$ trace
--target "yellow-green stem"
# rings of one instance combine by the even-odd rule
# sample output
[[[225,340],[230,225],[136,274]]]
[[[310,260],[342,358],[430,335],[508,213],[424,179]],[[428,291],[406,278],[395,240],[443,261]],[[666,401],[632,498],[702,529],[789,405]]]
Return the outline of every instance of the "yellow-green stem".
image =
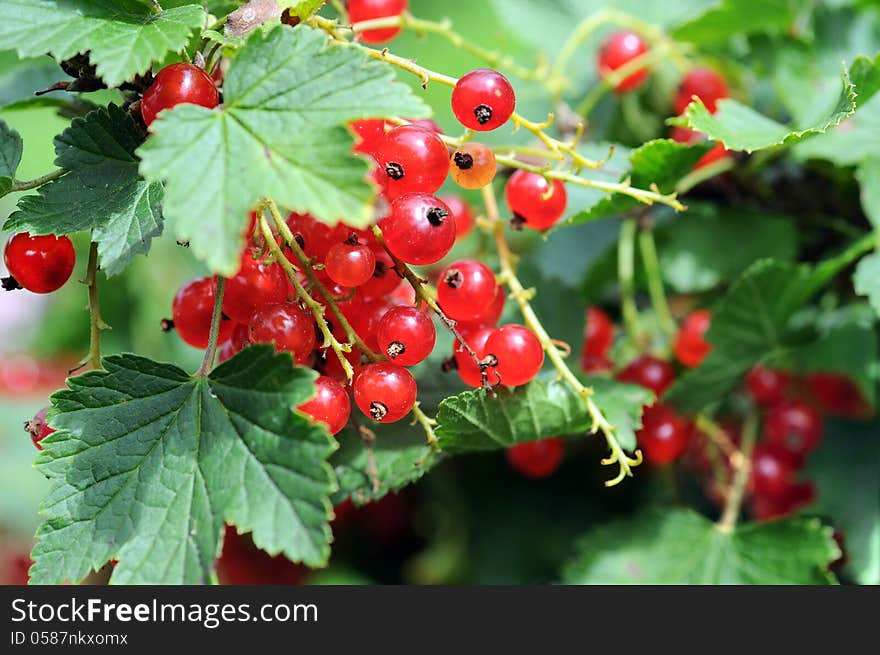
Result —
[[[635,299],[634,274],[634,261],[635,239],[637,228],[636,218],[630,217],[623,220],[618,243],[618,274],[621,298],[621,309],[625,328],[629,339],[634,343],[638,338],[640,321]]]
[[[226,278],[217,275],[214,296],[214,304],[209,332],[208,344],[202,363],[195,376],[202,377],[207,376],[213,368],[218,345],[220,326],[222,319],[222,308]]]
[[[742,442],[739,451],[741,455],[733,463],[735,467],[735,472],[731,488],[729,489],[723,513],[716,526],[720,532],[731,533],[735,527],[739,517],[744,496],[751,470],[752,455],[757,436],[758,421],[756,412],[751,412],[747,418],[743,430]]]
[[[651,301],[661,329],[670,340],[676,334],[677,326],[669,308],[664,288],[653,232],[650,227],[645,227],[639,231],[639,245],[645,270]]]
[[[88,355],[82,364],[87,364],[96,370],[102,368],[101,357],[101,330],[110,328],[102,319],[100,308],[98,283],[97,276],[98,265],[97,242],[91,242],[89,251],[89,255],[85,282],[88,288],[88,302],[90,318],[90,343]]]

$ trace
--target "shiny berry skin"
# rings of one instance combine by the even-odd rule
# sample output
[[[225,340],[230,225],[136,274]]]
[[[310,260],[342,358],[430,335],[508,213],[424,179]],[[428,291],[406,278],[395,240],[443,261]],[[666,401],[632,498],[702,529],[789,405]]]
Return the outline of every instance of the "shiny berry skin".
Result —
[[[474,224],[473,210],[469,204],[459,196],[455,195],[446,195],[439,198],[446,204],[455,220],[456,230],[456,238],[462,238],[468,235],[472,231]]]
[[[201,68],[187,63],[174,63],[159,71],[151,85],[144,94],[141,103],[141,113],[145,124],[149,127],[160,111],[182,104],[193,104],[212,109],[219,104],[219,95],[213,79]]]
[[[710,113],[715,113],[717,109],[717,100],[729,97],[729,91],[725,80],[717,73],[709,68],[697,67],[687,73],[680,84],[675,97],[674,106],[677,114],[683,114],[687,107],[691,102],[693,96],[697,96],[703,103]]]
[[[604,311],[596,307],[590,306],[587,311],[585,337],[582,353],[582,357],[605,357],[611,349],[614,339],[614,324]]]
[[[458,321],[459,330],[466,327],[487,326],[496,326],[502,316],[506,302],[507,296],[505,289],[502,285],[497,285],[495,297],[490,305],[476,319],[469,321]]]
[[[350,129],[353,131],[357,138],[357,142],[353,148],[355,152],[372,155],[377,151],[385,136],[386,132],[385,128],[389,124],[383,119],[364,119],[355,121],[349,124]]]
[[[236,323],[233,328],[229,339],[223,342],[218,352],[218,363],[224,363],[250,344],[250,330],[247,324]]]
[[[386,296],[399,286],[400,278],[395,269],[395,263],[388,253],[380,245],[373,248],[375,263],[373,273],[368,281],[358,287],[358,295],[365,298]]]
[[[480,189],[491,183],[496,175],[497,167],[495,156],[492,150],[486,145],[474,142],[467,142],[454,151],[450,159],[450,173],[456,184],[465,189]]]
[[[862,392],[853,380],[842,374],[830,372],[816,372],[808,375],[805,380],[807,388],[820,409],[824,413],[844,418],[863,417],[871,416],[871,409]]]
[[[696,310],[686,317],[675,339],[674,346],[674,353],[679,362],[687,367],[698,367],[711,350],[711,346],[705,339],[705,335],[711,324],[711,313],[707,310]]]
[[[348,384],[348,377],[346,372],[343,368],[335,352],[328,348],[323,351],[323,358],[320,364],[320,370],[323,374],[336,380],[344,384]],[[361,352],[357,347],[353,347],[351,352],[344,353],[344,357],[351,365],[356,376],[361,367]]]
[[[412,366],[422,361],[430,355],[436,340],[436,332],[432,319],[426,314],[413,306],[398,306],[388,310],[379,321],[377,328],[377,340],[380,351],[395,363],[402,366]]]
[[[679,458],[686,451],[693,429],[692,424],[686,419],[677,415],[671,407],[659,403],[644,408],[642,419],[643,427],[636,432],[639,447],[643,450],[647,461],[657,465],[667,464]]]
[[[353,388],[355,402],[364,415],[377,422],[388,423],[400,420],[410,412],[415,404],[417,393],[416,382],[410,373],[403,367],[393,363],[382,362],[365,365],[354,379]]]
[[[326,274],[336,283],[345,287],[358,287],[370,280],[375,270],[376,261],[374,252],[369,246],[358,243],[355,235],[354,244],[349,241],[337,243],[330,248],[324,260]]]
[[[375,351],[379,349],[378,338],[378,326],[385,313],[392,308],[392,304],[384,298],[370,298],[361,303],[353,305],[351,316],[347,316],[353,329],[370,349]]]
[[[418,192],[430,194],[438,190],[446,179],[449,169],[449,154],[446,146],[436,133],[414,125],[405,125],[396,127],[386,134],[375,154],[380,172],[384,172],[383,181],[386,196],[391,200],[404,194]]]
[[[445,314],[454,321],[478,321],[489,311],[496,296],[498,287],[495,276],[491,269],[481,262],[471,259],[453,262],[441,272],[437,285],[438,301]]]
[[[411,193],[397,198],[391,205],[389,214],[379,222],[386,245],[393,254],[407,264],[425,265],[437,262],[449,252],[454,244],[456,236],[456,225],[448,207],[437,198],[426,193]]]
[[[4,261],[10,275],[18,286],[34,293],[44,294],[53,292],[65,284],[72,273],[76,259],[73,245],[67,236],[56,237],[55,235],[31,236],[25,232],[12,236],[6,244],[4,252]],[[15,289],[16,285],[8,285]]]
[[[316,347],[316,337],[313,317],[294,303],[285,302],[277,304],[263,305],[254,311],[250,323],[250,342],[255,343],[273,343],[277,351],[290,352],[297,364],[305,364]]]
[[[795,472],[795,468],[788,457],[771,446],[759,445],[753,450],[750,475],[750,487],[753,494],[761,496],[781,497],[787,492],[792,483]]]
[[[297,410],[306,415],[316,422],[324,423],[331,435],[335,435],[344,428],[350,416],[351,406],[348,394],[338,380],[322,375],[315,380],[316,393],[314,397],[298,406]]]
[[[206,348],[208,344],[215,297],[216,280],[212,277],[205,277],[193,280],[182,286],[173,299],[172,308],[172,315],[175,331],[185,343],[197,348]],[[235,326],[235,322],[226,318],[221,318],[218,342],[221,343],[229,339]]]
[[[500,379],[500,383],[507,386],[519,386],[532,380],[541,369],[544,359],[544,351],[538,338],[526,327],[513,324],[508,324],[497,328],[489,335],[485,345],[486,356],[492,358],[496,361],[493,372],[496,377]]]
[[[29,434],[35,447],[39,450],[43,450],[40,442],[45,438],[56,431],[47,424],[46,417],[46,413],[48,408],[44,407],[37,412],[33,419],[25,423],[25,429]]]
[[[505,190],[507,205],[517,221],[528,228],[536,230],[546,230],[553,226],[564,214],[567,204],[567,195],[564,185],[558,180],[552,180],[552,187],[550,181],[542,175],[518,169],[508,180]]]
[[[465,127],[478,132],[491,131],[506,123],[514,111],[516,103],[515,93],[508,79],[497,71],[489,69],[475,69],[459,79],[452,92],[451,101],[452,110],[459,122]]]
[[[597,59],[597,67],[600,77],[608,77],[610,73],[627,64],[648,51],[648,47],[644,40],[636,33],[629,31],[620,31],[610,35],[606,40],[600,50]],[[640,68],[619,82],[614,89],[617,93],[626,93],[634,90],[643,84],[647,79],[649,74],[647,68]]]
[[[638,357],[617,374],[618,381],[634,384],[653,391],[658,398],[662,395],[675,379],[675,374],[671,365],[664,361],[648,355],[643,355]]]
[[[789,454],[793,457],[801,460],[819,445],[822,436],[823,424],[820,414],[810,406],[804,403],[796,401],[786,401],[773,406],[765,415],[763,425],[763,432],[766,443],[775,446]]]
[[[245,251],[241,258],[241,266],[235,276],[227,279],[223,301],[223,313],[230,318],[241,323],[249,323],[253,312],[260,306],[282,303],[287,299],[288,291],[287,279],[282,268],[276,263],[266,265],[263,260],[254,258],[260,253],[255,249]]]
[[[754,366],[745,377],[746,388],[755,403],[761,406],[772,406],[780,403],[785,400],[786,395],[790,380],[790,376],[784,371],[766,368],[761,366]]]
[[[558,470],[562,462],[564,454],[564,444],[562,438],[554,437],[537,441],[520,443],[506,450],[506,457],[512,468],[527,478],[536,479],[547,478]]]
[[[349,0],[346,5],[350,23],[354,23],[376,19],[401,15],[408,7],[408,0]],[[360,33],[359,37],[363,42],[371,44],[379,44],[388,42],[398,35],[401,29],[400,27],[389,27],[387,28],[368,30]]]
[[[466,385],[476,388],[482,387],[483,375],[478,365],[460,342],[456,340],[454,344],[453,358],[458,375]],[[495,328],[491,326],[480,326],[470,327],[460,326],[459,331],[463,340],[474,352],[478,360],[482,360],[486,354],[484,345]],[[487,375],[487,382],[490,384],[497,381],[490,371]]]
[[[440,135],[444,134],[443,130],[437,122],[430,118],[424,118],[408,121],[413,125],[430,131]]]

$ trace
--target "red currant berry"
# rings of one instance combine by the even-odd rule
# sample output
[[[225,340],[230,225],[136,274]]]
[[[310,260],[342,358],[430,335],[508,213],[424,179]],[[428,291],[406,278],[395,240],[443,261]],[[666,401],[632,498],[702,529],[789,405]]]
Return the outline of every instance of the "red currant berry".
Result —
[[[38,411],[34,417],[29,421],[25,422],[25,429],[31,437],[33,443],[39,451],[43,449],[40,443],[43,439],[56,431],[47,424],[46,417],[47,408],[44,407]]]
[[[277,351],[290,352],[297,364],[305,364],[316,347],[316,337],[313,317],[294,303],[285,302],[277,304],[263,305],[254,311],[250,323],[250,342],[255,343],[273,343]]]
[[[172,305],[172,317],[175,330],[184,342],[196,348],[206,348],[208,344],[215,297],[216,280],[212,277],[205,277],[193,280],[184,285],[175,295]],[[218,342],[221,343],[229,339],[235,326],[234,321],[222,316],[220,326]]]
[[[336,380],[330,377],[322,375],[315,380],[316,393],[314,397],[298,406],[298,410],[316,422],[324,423],[331,435],[337,434],[346,424],[349,418],[351,409],[349,397],[342,385]]]
[[[437,287],[438,301],[445,314],[450,318],[457,321],[478,321],[490,310],[499,289],[494,274],[484,263],[471,259],[467,259],[452,263],[441,272]]]
[[[355,23],[382,18],[400,16],[408,7],[408,0],[348,0],[346,7],[350,22]],[[368,30],[360,32],[360,39],[366,43],[377,44],[388,42],[398,35],[401,29],[399,26]]]
[[[456,235],[456,225],[449,209],[442,201],[426,193],[411,193],[398,198],[392,203],[389,215],[382,219],[379,223],[386,245],[395,256],[407,263],[417,265],[425,265],[437,262],[449,252],[454,244]]]
[[[706,135],[681,126],[673,126],[670,136],[674,141],[690,145],[696,144],[700,143],[706,139]],[[700,158],[694,166],[694,170],[702,168],[722,159],[727,156],[729,152],[722,142],[716,142],[713,147]]]
[[[760,366],[754,366],[745,377],[746,388],[755,403],[761,406],[775,406],[785,400],[790,378],[786,372],[774,369],[770,369]]]
[[[429,118],[423,118],[408,121],[413,125],[440,135],[444,134],[443,130],[437,122]]]
[[[356,234],[354,238],[342,243],[337,243],[330,248],[324,260],[326,274],[336,283],[345,287],[358,287],[370,280],[375,270],[376,263],[375,254],[369,246],[358,243]]]
[[[8,290],[23,288],[34,293],[44,294],[53,292],[65,284],[72,272],[75,264],[75,251],[69,238],[65,236],[58,237],[54,235],[32,236],[25,232],[12,236],[6,244],[4,252],[4,261],[11,277],[3,279],[3,288]]]
[[[400,284],[400,278],[396,271],[394,261],[381,246],[375,246],[373,250],[375,262],[374,270],[369,280],[362,285],[358,287],[358,295],[367,298],[386,296],[395,290]]]
[[[648,355],[643,355],[638,357],[618,373],[617,377],[619,381],[638,385],[650,390],[659,398],[674,381],[675,375],[673,368],[669,363]]]
[[[236,323],[232,331],[229,339],[223,342],[218,352],[218,359],[219,363],[225,363],[249,344],[250,332],[249,326],[245,324]]]
[[[466,189],[481,189],[492,182],[498,169],[493,151],[486,145],[474,142],[467,142],[454,151],[450,159],[450,173],[456,184]]]
[[[581,360],[581,369],[586,373],[592,375],[604,373],[613,369],[613,363],[607,356],[599,356],[587,355],[582,353]]]
[[[459,330],[466,327],[487,326],[496,326],[498,323],[503,313],[506,301],[507,295],[503,286],[498,285],[496,289],[495,297],[491,304],[477,319],[470,321],[458,321]]]
[[[787,456],[771,446],[759,445],[754,449],[750,474],[750,486],[753,494],[760,496],[782,497],[787,493],[791,485],[795,472],[795,468]]]
[[[592,357],[605,358],[612,347],[614,338],[614,324],[605,312],[598,308],[591,306],[587,311],[585,337],[582,353],[582,357]]]
[[[253,313],[259,306],[282,303],[287,299],[288,291],[287,279],[282,268],[277,263],[265,264],[263,260],[255,259],[259,251],[247,249],[242,255],[240,268],[236,275],[227,280],[223,301],[223,313],[230,318],[241,323],[249,323]]]
[[[380,169],[386,174],[383,183],[387,197],[392,200],[406,193],[420,192],[429,194],[437,191],[446,179],[449,169],[449,154],[446,146],[436,133],[411,125],[403,125],[395,128],[386,134],[375,155]]]
[[[607,38],[600,50],[597,61],[597,68],[600,76],[605,79],[614,71],[647,52],[648,47],[644,40],[636,33],[629,31],[621,31],[612,34]],[[632,91],[642,85],[648,79],[648,70],[644,68],[639,68],[618,83],[615,87],[616,93],[624,93]]]
[[[383,119],[365,119],[363,120],[353,121],[349,126],[354,133],[359,139],[353,148],[355,152],[372,155],[377,151],[385,136],[388,123]]]
[[[686,419],[677,415],[671,407],[657,403],[645,408],[642,418],[643,427],[637,431],[636,435],[640,447],[644,450],[647,461],[657,465],[667,464],[679,458],[686,451],[693,429],[692,424]]]
[[[217,106],[219,102],[218,91],[212,78],[202,69],[194,65],[186,63],[174,63],[159,71],[151,85],[144,94],[141,103],[141,113],[145,124],[149,127],[160,111],[182,104],[194,104],[211,109]]]
[[[512,468],[524,476],[533,479],[541,479],[546,478],[556,472],[561,465],[564,453],[564,444],[562,438],[554,437],[537,441],[520,443],[506,450],[506,457]]]
[[[752,514],[756,521],[764,521],[781,518],[793,514],[814,501],[816,496],[815,486],[810,482],[794,483],[780,496],[755,496],[752,500]]]
[[[482,387],[483,376],[480,367],[464,346],[456,340],[454,347],[453,356],[455,367],[461,379],[466,385],[476,388]],[[475,354],[479,362],[486,356],[485,345],[487,340],[495,328],[487,326],[480,326],[472,327],[460,326],[459,331],[463,340]]]
[[[462,238],[468,235],[473,228],[474,222],[473,211],[469,204],[459,196],[455,195],[440,196],[441,201],[445,203],[454,218],[456,227],[456,238]]]
[[[375,351],[379,349],[378,336],[378,326],[385,313],[392,308],[391,302],[383,298],[371,298],[352,306],[352,311],[347,316],[353,329],[370,349]]]
[[[862,392],[854,382],[845,375],[829,372],[818,372],[807,375],[806,384],[811,396],[817,403],[820,409],[825,413],[844,418],[865,417],[871,414],[871,409]]]
[[[817,447],[822,437],[823,425],[821,417],[817,411],[805,403],[794,401],[784,401],[770,409],[764,417],[763,431],[767,444],[773,445],[788,453],[793,457],[802,460],[808,454]]]
[[[452,92],[451,101],[452,110],[458,120],[464,127],[477,131],[491,131],[506,123],[514,111],[516,103],[515,93],[509,81],[499,72],[489,69],[478,69],[470,72],[459,79]]]
[[[508,207],[514,215],[514,225],[527,227],[536,230],[550,229],[563,215],[567,204],[567,195],[564,185],[558,180],[549,181],[542,175],[521,170],[517,170],[509,179],[505,191],[505,195]]]
[[[410,306],[398,306],[387,310],[379,322],[377,329],[377,339],[380,351],[400,366],[412,366],[422,361],[430,355],[436,340],[436,331],[431,318],[417,308]]]
[[[492,360],[494,368],[493,374],[500,379],[500,383],[509,386],[519,386],[532,380],[541,369],[544,359],[544,351],[538,338],[526,327],[513,324],[509,324],[496,328],[490,335],[485,343],[486,358]]]
[[[354,380],[353,388],[355,401],[360,410],[367,416],[377,422],[389,423],[400,420],[411,411],[416,401],[417,389],[415,380],[406,369],[396,364],[383,362],[365,365]]]
[[[708,68],[696,67],[687,73],[680,84],[675,97],[674,107],[677,114],[683,114],[692,100],[693,96],[697,96],[711,113],[715,113],[717,109],[717,101],[730,95],[724,79],[716,72]]]
[[[711,350],[711,346],[705,339],[705,335],[711,324],[711,313],[707,310],[696,310],[686,317],[676,337],[674,345],[674,352],[676,357],[685,367],[698,367]]]
[[[344,384],[348,384],[348,377],[346,372],[343,368],[335,352],[328,348],[323,351],[320,365],[320,369],[324,375],[331,377]],[[361,367],[361,352],[357,347],[353,347],[350,352],[344,353],[344,357],[351,365],[356,376]]]

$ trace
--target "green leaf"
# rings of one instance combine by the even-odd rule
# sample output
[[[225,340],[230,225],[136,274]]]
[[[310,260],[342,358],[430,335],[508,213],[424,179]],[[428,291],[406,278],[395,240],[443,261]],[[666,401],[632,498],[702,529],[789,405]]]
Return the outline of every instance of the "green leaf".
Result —
[[[163,213],[173,221],[177,237],[190,242],[193,253],[216,272],[227,275],[235,274],[248,212],[264,197],[271,197],[282,206],[332,223],[343,217],[350,225],[363,226],[372,220],[374,190],[365,177],[369,169],[365,160],[350,154],[353,138],[343,125],[354,119],[389,115],[426,116],[429,109],[405,87],[394,82],[390,66],[369,60],[360,51],[348,46],[329,44],[325,35],[306,26],[292,28],[279,26],[267,32],[256,30],[234,60],[224,83],[224,106],[213,111],[194,105],[182,105],[163,113],[151,127],[153,135],[139,151],[142,158],[141,171],[148,180],[167,183]]]
[[[55,62],[48,56],[20,60],[14,52],[0,53],[0,107],[7,109],[16,109],[40,106],[61,106],[72,97],[64,92],[39,97],[34,95],[35,91],[46,88],[63,78],[64,74]]]
[[[814,519],[795,518],[766,523],[740,525],[729,534],[720,530],[712,522],[690,510],[674,509],[667,510],[655,509],[638,516],[599,527],[579,540],[576,557],[564,568],[562,577],[565,584],[675,584],[708,585],[730,584],[777,585],[818,585],[834,583],[835,579],[826,569],[840,553],[831,535],[833,531]]]
[[[291,16],[299,17],[302,20],[306,20],[316,14],[322,7],[327,0],[282,0],[278,5],[282,7],[289,7]]]
[[[856,101],[857,107],[860,107],[873,97],[880,89],[880,53],[872,60],[863,56],[857,57],[850,66],[850,78],[856,89],[857,95]]]
[[[860,260],[856,268],[853,278],[853,282],[856,293],[867,298],[877,314],[880,316],[880,252],[875,252],[866,256]]]
[[[97,73],[110,87],[114,87],[149,69],[152,63],[163,59],[167,54],[182,50],[193,31],[203,26],[206,16],[202,7],[192,4],[159,12],[134,0],[4,0],[0,5],[0,48],[16,49],[21,57],[37,56],[49,52],[59,61],[88,52]]]
[[[629,179],[632,186],[644,189],[656,185],[662,193],[671,193],[680,179],[690,172],[695,164],[708,151],[708,145],[702,144],[689,146],[666,139],[657,139],[646,143],[633,151],[630,156],[631,172],[623,176],[623,180]],[[609,195],[593,207],[572,216],[562,224],[577,224],[620,213],[640,205],[637,200],[620,194]]]
[[[535,381],[512,390],[506,388],[496,389],[497,397],[490,396],[482,389],[466,391],[441,402],[437,418],[439,424],[436,431],[441,447],[447,454],[507,448],[519,443],[552,437],[586,432],[592,425],[583,400],[563,381]],[[652,394],[640,388],[598,378],[590,381],[595,391],[595,401],[611,424],[615,426],[621,446],[629,450],[636,448],[634,431],[640,427],[642,405],[651,402]]]
[[[869,159],[876,158],[880,145],[880,95],[876,95],[862,107],[854,116],[841,124],[833,131],[817,136],[797,145],[791,153],[802,162],[811,159],[823,159],[840,166],[857,166]]]
[[[790,0],[766,0],[756,3],[751,0],[721,0],[697,17],[673,30],[672,34],[675,39],[695,43],[712,45],[740,34],[774,34],[787,32],[795,19],[798,2]]]
[[[34,234],[68,234],[91,229],[93,239],[97,244],[102,269],[108,276],[121,272],[134,256],[148,251],[153,237],[161,233],[163,227],[161,209],[163,190],[159,183],[149,184],[139,176],[136,150],[143,138],[140,129],[127,113],[113,104],[73,121],[70,127],[55,139],[56,164],[70,171],[64,177],[40,187],[38,195],[26,196],[20,200],[17,211],[5,222],[4,229],[21,231],[26,230]]]
[[[313,371],[293,366],[289,355],[275,355],[270,346],[249,347],[205,378],[192,377],[177,367],[130,355],[111,356],[104,360],[105,371],[94,371],[68,380],[68,388],[53,395],[50,422],[58,431],[46,439],[36,465],[53,483],[40,511],[46,519],[38,531],[30,582],[37,584],[76,582],[111,559],[119,560],[110,581],[125,584],[207,583],[215,579],[214,562],[219,553],[224,522],[253,533],[254,543],[272,555],[282,553],[292,560],[323,566],[329,555],[329,496],[334,490],[332,472],[326,461],[335,446],[324,430],[290,409],[313,394]]]
[[[861,163],[856,173],[856,177],[860,184],[861,196],[861,204],[866,215],[875,229],[880,231],[880,156],[870,156]]]
[[[17,170],[21,160],[22,152],[22,140],[19,134],[4,121],[0,118],[0,198],[11,191]]]

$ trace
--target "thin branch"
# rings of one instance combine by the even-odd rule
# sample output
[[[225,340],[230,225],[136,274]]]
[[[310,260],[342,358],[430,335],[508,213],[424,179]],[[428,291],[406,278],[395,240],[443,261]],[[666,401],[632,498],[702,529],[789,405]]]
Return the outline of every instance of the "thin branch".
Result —
[[[735,528],[740,512],[751,470],[751,462],[753,449],[757,438],[758,424],[757,414],[753,412],[747,418],[743,430],[742,444],[739,450],[742,456],[731,462],[735,467],[735,473],[732,485],[728,493],[723,513],[716,526],[719,531],[729,533]]]
[[[632,341],[636,341],[640,324],[637,306],[635,301],[634,278],[634,260],[635,238],[637,227],[636,218],[628,217],[622,221],[618,246],[618,278],[620,286],[621,304],[622,315],[628,338]]]
[[[101,330],[111,327],[105,323],[101,317],[97,276],[98,262],[97,243],[91,241],[86,276],[83,282],[88,287],[88,303],[90,319],[90,343],[88,353],[84,359],[80,361],[78,366],[68,373],[72,374],[87,365],[98,371],[102,368],[101,355]]]
[[[639,245],[645,269],[652,305],[656,313],[660,328],[670,339],[675,336],[677,329],[676,323],[672,316],[666,297],[653,232],[649,226],[640,230],[639,235]]]
[[[10,192],[18,192],[30,190],[37,188],[47,183],[55,180],[65,175],[68,171],[62,168],[48,174],[32,180],[27,181],[15,180],[12,185]]]
[[[211,321],[208,344],[202,364],[195,375],[199,377],[204,377],[208,375],[213,367],[216,355],[220,328],[220,324],[222,320],[222,306],[225,288],[225,278],[221,276],[216,276],[216,282],[214,304]]]

